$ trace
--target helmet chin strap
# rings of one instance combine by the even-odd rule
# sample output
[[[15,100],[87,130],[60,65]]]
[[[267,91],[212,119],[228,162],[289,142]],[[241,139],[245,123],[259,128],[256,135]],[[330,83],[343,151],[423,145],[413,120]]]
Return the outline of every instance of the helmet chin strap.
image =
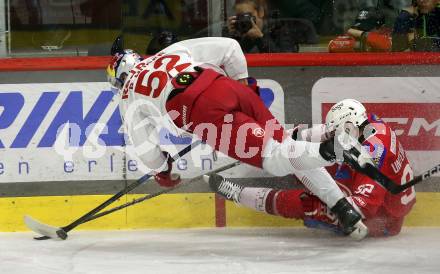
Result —
[[[123,89],[122,88],[124,85],[124,81],[125,79],[123,80],[119,78],[115,78],[116,82],[115,83],[115,87],[119,89]]]
[[[121,79],[114,77],[108,77],[108,80],[110,84],[110,89],[114,95],[117,95],[122,88],[124,84],[124,83]]]
[[[110,89],[111,91],[114,95],[118,95],[120,91],[121,90],[113,86],[112,85]]]
[[[369,127],[370,124],[368,120],[367,120],[359,126],[359,130],[361,134],[360,135],[358,139],[361,144],[372,135],[376,132],[375,128],[373,127]],[[371,128],[371,130],[368,129]]]

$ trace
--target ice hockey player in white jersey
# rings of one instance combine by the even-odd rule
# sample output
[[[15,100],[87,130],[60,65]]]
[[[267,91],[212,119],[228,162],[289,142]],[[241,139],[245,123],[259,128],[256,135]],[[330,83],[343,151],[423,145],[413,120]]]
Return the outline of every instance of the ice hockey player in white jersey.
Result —
[[[217,150],[231,157],[264,170],[276,176],[295,174],[308,189],[328,205],[338,218],[346,234],[360,240],[367,235],[367,227],[362,223],[361,216],[346,199],[334,180],[323,167],[332,165],[335,159],[335,154],[332,148],[316,143],[293,140],[265,106],[259,96],[255,79],[248,77],[247,62],[239,45],[234,39],[215,37],[209,37],[182,41],[169,46],[153,56],[143,59],[136,53],[130,50],[124,50],[116,41],[112,50],[115,56],[107,68],[110,83],[119,90],[121,114],[131,143],[135,146],[137,157],[150,169],[155,173],[156,180],[160,185],[169,187],[178,184],[181,178],[172,175],[170,157],[159,145],[159,129],[165,128],[175,135],[193,134]]]

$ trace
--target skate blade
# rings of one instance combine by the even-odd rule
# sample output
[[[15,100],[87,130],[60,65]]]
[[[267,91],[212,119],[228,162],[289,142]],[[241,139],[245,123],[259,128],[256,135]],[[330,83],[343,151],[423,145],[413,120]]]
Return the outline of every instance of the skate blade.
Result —
[[[360,221],[354,225],[355,229],[350,235],[350,237],[358,241],[359,241],[365,238],[368,234],[368,228],[364,225],[362,221]]]

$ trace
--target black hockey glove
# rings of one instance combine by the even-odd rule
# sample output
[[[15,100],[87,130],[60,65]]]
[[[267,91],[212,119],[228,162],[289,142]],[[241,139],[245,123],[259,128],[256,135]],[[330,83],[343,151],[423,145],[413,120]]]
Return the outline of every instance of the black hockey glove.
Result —
[[[326,160],[332,162],[343,162],[351,166],[355,170],[362,172],[365,172],[364,169],[367,163],[374,165],[374,164],[369,153],[363,150],[359,142],[355,139],[353,139],[348,142],[344,143],[338,140],[342,138],[334,137],[330,139],[321,143],[319,151],[321,156]]]

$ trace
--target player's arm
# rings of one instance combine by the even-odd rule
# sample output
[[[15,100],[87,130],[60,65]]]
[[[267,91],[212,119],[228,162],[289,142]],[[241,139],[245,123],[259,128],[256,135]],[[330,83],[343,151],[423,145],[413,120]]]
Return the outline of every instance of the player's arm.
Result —
[[[205,38],[191,39],[180,42],[182,46],[186,47],[190,51],[194,61],[202,63],[207,63],[222,67],[229,77],[235,80],[243,79],[248,77],[247,62],[239,44],[236,40],[230,38],[220,37],[207,37]]]
[[[356,29],[351,28],[346,32],[350,35],[354,37],[359,40],[361,44],[361,48],[365,45],[377,51],[390,51],[392,46],[390,34],[386,32],[372,31],[363,31]]]
[[[294,128],[291,130],[292,134],[292,138],[295,140],[301,141],[316,142],[323,142],[330,139],[334,136],[334,132],[329,132],[326,127],[325,124],[316,124],[309,128],[303,128],[302,126],[298,126]]]
[[[165,169],[165,165],[167,158],[163,154],[161,148],[160,150],[158,135],[157,131],[154,125],[150,122],[148,117],[139,112],[132,114],[131,117],[124,117],[127,133],[129,138],[129,142],[135,150],[134,151],[139,158],[146,167],[154,172],[160,172]]]
[[[159,129],[151,122],[150,118],[141,113],[135,113],[130,121],[126,124],[129,138],[132,145],[133,152],[139,159],[155,176],[156,181],[162,186],[167,187],[171,187],[178,184],[180,181],[180,176],[171,173],[172,167],[171,159],[169,154],[161,149],[159,145]]]

